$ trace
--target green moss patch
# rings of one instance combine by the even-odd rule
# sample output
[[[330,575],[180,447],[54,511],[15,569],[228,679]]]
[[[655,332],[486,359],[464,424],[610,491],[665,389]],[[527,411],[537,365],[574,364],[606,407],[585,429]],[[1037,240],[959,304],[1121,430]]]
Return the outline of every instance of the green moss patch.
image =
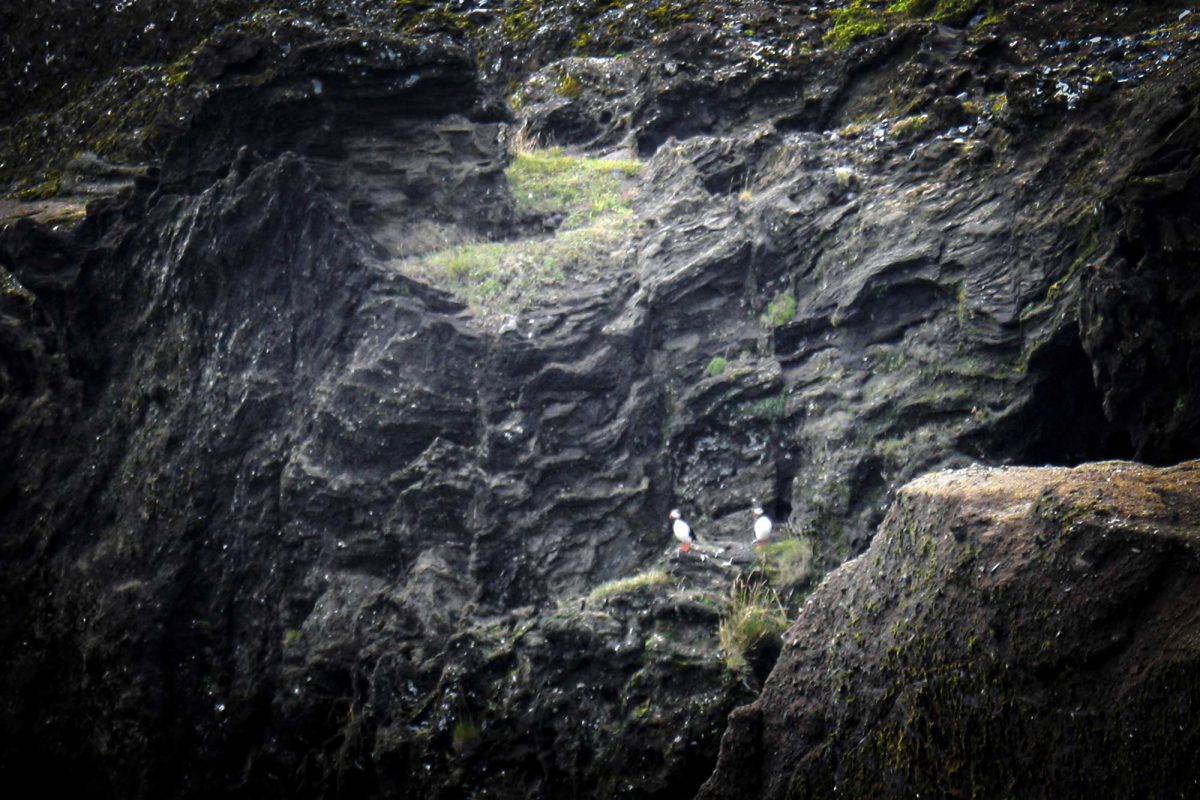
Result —
[[[773,584],[781,588],[797,588],[812,582],[816,574],[814,563],[814,545],[808,538],[790,538],[768,544],[761,553],[764,569]]]
[[[917,115],[906,117],[896,122],[890,129],[890,135],[897,140],[903,141],[914,138],[927,128],[930,120],[928,115],[924,114]]]
[[[846,7],[834,10],[832,14],[833,26],[825,33],[824,44],[831,49],[842,50],[861,39],[884,34],[903,23],[922,20],[961,25],[973,17],[984,3],[980,0],[903,0],[884,2],[877,0],[855,0]]]
[[[716,377],[724,373],[728,365],[728,360],[721,356],[716,356],[708,364],[705,371],[709,377]]]

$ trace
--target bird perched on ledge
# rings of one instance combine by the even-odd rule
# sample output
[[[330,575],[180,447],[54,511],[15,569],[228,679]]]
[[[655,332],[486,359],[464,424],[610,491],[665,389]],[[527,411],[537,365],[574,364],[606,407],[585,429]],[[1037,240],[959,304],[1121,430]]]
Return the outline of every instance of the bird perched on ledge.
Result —
[[[669,519],[672,520],[672,531],[674,536],[680,543],[680,552],[688,552],[692,544],[696,542],[697,538],[690,526],[683,518],[679,509],[673,509],[669,515]]]
[[[752,510],[755,519],[753,528],[755,544],[756,548],[761,549],[766,545],[773,529],[773,524],[771,520],[765,513],[761,506],[755,505]]]

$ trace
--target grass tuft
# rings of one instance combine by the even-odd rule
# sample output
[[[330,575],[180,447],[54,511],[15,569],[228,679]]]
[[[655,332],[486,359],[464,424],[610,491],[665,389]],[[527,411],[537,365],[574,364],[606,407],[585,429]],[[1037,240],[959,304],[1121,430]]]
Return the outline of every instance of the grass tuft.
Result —
[[[655,588],[666,585],[670,582],[669,576],[661,569],[655,568],[632,576],[607,582],[593,589],[589,595],[590,600],[631,594],[647,588]]]
[[[786,612],[775,591],[760,581],[739,579],[732,586],[728,609],[719,626],[718,637],[726,666],[732,671],[738,671],[747,667],[747,654],[773,640],[777,645],[787,625]]]
[[[481,739],[482,731],[480,726],[472,717],[463,717],[456,721],[452,734],[452,742],[454,750],[460,752],[473,748]]]
[[[784,292],[779,294],[771,301],[763,318],[763,323],[773,327],[779,327],[787,324],[795,319],[798,305],[795,297],[789,292]]]
[[[602,159],[569,155],[560,148],[518,152],[507,174],[518,211],[543,215],[564,214],[561,230],[580,228],[605,215],[630,211],[635,193],[628,181],[641,173],[644,165],[635,160]]]

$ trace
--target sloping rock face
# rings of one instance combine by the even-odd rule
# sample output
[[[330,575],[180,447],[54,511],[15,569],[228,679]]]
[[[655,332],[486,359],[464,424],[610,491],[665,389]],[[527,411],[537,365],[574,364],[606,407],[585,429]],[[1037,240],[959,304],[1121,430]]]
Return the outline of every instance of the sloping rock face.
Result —
[[[812,596],[787,636],[783,654],[757,702],[732,714],[717,769],[699,798],[981,796],[1030,797],[1189,796],[1200,779],[1190,754],[1197,747],[1196,708],[1200,701],[1197,594],[1200,463],[1156,470],[1126,462],[1103,462],[1070,469],[972,469],[931,474],[904,487],[868,552],[831,574]]]
[[[16,467],[0,475],[0,667],[0,772],[66,793],[106,797],[691,796],[712,769],[727,712],[753,698],[770,663],[731,669],[718,652],[717,625],[729,585],[754,567],[747,508],[761,500],[784,533],[814,541],[827,567],[865,549],[898,485],[935,466],[1196,457],[1196,142],[1200,141],[1195,20],[1171,2],[1118,11],[1061,4],[1020,5],[1000,20],[956,15],[894,18],[845,49],[835,45],[841,9],[746,2],[681,4],[312,2],[302,13],[239,0],[221,4],[236,21],[173,17],[175,5],[144,1],[82,37],[90,48],[116,29],[144,42],[149,65],[124,50],[111,77],[86,47],[72,52],[96,81],[50,103],[63,62],[30,63],[13,84],[0,173],[19,192],[3,204],[0,237],[0,449]],[[518,245],[553,237],[562,219],[521,211],[504,172],[518,131],[545,144],[642,159],[630,236],[501,321],[406,269],[415,260],[462,242]],[[681,505],[706,544],[697,555],[671,556],[665,513]],[[29,14],[29,34],[55,30],[66,3]],[[631,574],[663,576],[614,593],[596,587]]]
[[[733,575],[716,567],[588,608],[587,589],[611,577],[637,572],[663,552],[662,525],[670,500],[660,458],[660,392],[651,379],[646,319],[627,282],[611,294],[582,293],[500,335],[478,326],[452,297],[402,276],[392,258],[446,239],[512,236],[515,224],[499,130],[504,111],[482,91],[463,50],[359,33],[296,46],[213,90],[163,164],[119,199],[96,202],[70,235],[23,220],[4,231],[4,264],[17,281],[6,295],[5,448],[22,467],[4,477],[6,642],[3,773],[14,778],[39,773],[57,790],[101,796],[330,795],[562,796],[573,792],[656,796],[698,786],[711,764],[726,713],[751,698],[751,679],[724,670],[716,646],[717,598]]]

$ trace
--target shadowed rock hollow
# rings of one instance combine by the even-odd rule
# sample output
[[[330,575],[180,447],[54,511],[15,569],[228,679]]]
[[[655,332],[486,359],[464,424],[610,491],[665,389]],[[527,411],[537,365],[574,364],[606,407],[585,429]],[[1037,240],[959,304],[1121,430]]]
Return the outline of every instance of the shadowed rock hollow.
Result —
[[[733,653],[718,632],[748,582],[769,582],[793,613],[813,576],[866,549],[898,487],[932,468],[1128,459],[1171,463],[1197,454],[1196,329],[1197,20],[1180,5],[1028,4],[995,14],[978,5],[619,4],[313,2],[291,10],[235,0],[189,13],[146,0],[78,31],[72,3],[3,17],[9,56],[0,174],[12,190],[0,206],[0,449],[14,467],[0,476],[0,667],[0,773],[69,793],[101,797],[690,797],[711,773],[728,712],[755,699],[776,654],[770,642]],[[782,749],[799,760],[757,771],[751,711],[736,716],[719,772],[705,791],[729,793],[731,769],[769,792],[826,781],[801,742]],[[893,755],[879,792],[940,784],[923,771],[928,737]],[[1116,720],[1099,715],[1077,748],[1079,769],[1053,773],[1077,787]],[[750,548],[750,506],[757,499],[776,520],[778,545],[760,557]],[[1071,586],[1064,575],[1015,574],[1003,603]],[[680,506],[703,540],[691,555],[674,554],[665,515]],[[807,607],[796,629],[845,641],[859,629]],[[77,38],[38,63],[22,39],[71,29]],[[894,509],[939,542],[939,519],[904,501]],[[874,592],[897,587],[911,553],[885,563]],[[804,712],[812,719],[845,719],[841,696]],[[1001,767],[952,786],[1008,787]],[[944,631],[973,631],[978,609],[965,605]],[[1105,466],[1070,474],[1107,492]],[[963,472],[964,497],[991,473]],[[53,91],[66,74],[79,79],[71,95]],[[904,669],[932,668],[910,649]]]

